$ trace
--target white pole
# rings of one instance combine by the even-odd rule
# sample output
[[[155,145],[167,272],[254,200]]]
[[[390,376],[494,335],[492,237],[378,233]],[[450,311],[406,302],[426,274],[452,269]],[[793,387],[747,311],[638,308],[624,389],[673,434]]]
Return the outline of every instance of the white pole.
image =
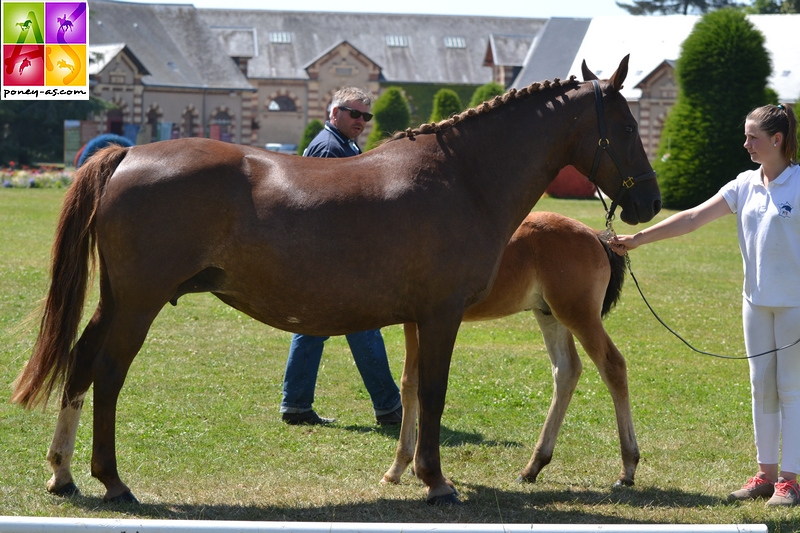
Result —
[[[696,525],[607,524],[589,525],[506,524],[380,523],[309,522],[257,522],[235,521],[119,519],[56,518],[0,516],[0,533],[206,533],[229,532],[290,533],[768,533],[766,524]]]

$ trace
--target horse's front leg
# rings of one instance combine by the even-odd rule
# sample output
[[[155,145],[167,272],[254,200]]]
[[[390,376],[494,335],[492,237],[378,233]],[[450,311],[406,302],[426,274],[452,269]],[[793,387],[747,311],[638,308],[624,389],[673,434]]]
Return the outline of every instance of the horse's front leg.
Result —
[[[535,482],[540,471],[551,461],[556,441],[568,407],[582,371],[582,365],[574,343],[572,333],[553,316],[544,314],[536,309],[534,314],[541,329],[551,362],[554,382],[553,398],[544,424],[530,461],[517,478],[518,482]]]
[[[463,313],[463,305],[446,308],[446,313],[438,314],[436,318],[418,322],[419,346],[419,426],[418,443],[414,459],[416,476],[426,485],[428,504],[459,504],[456,491],[451,482],[442,475],[439,443],[442,413],[444,408],[451,356]]]
[[[418,404],[418,391],[419,381],[418,366],[419,344],[416,323],[404,323],[404,329],[406,353],[401,381],[401,399],[403,411],[399,440],[393,465],[389,469],[383,476],[382,483],[400,483],[402,475],[413,459],[416,445],[416,431]]]

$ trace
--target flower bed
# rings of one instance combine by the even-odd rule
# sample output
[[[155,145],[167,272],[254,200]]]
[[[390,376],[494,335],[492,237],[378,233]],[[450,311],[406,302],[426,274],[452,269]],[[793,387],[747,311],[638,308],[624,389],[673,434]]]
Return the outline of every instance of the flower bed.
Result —
[[[35,167],[22,166],[18,166],[11,162],[10,166],[5,168],[0,169],[0,183],[3,188],[65,188],[71,184],[73,177],[73,171],[53,166],[44,165]]]

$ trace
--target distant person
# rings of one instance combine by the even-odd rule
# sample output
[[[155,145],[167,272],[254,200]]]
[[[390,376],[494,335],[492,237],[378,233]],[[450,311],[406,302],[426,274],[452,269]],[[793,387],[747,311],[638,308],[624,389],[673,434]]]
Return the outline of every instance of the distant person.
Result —
[[[294,425],[300,424],[313,425],[333,423],[336,419],[320,417],[312,408],[317,377],[325,341],[330,337],[293,334],[284,377],[283,394],[280,410],[284,422]],[[396,425],[402,421],[402,409],[399,390],[392,376],[382,336],[379,329],[345,335],[355,362],[372,401],[377,423],[381,425]],[[356,156],[362,152],[355,142],[373,116],[369,112],[373,97],[371,93],[352,87],[339,90],[334,96],[329,120],[302,154],[307,157],[335,158]]]
[[[760,106],[747,115],[744,128],[746,148],[753,162],[760,164],[758,169],[743,172],[711,198],[698,206],[676,214],[634,235],[619,235],[610,243],[620,255],[643,244],[685,234],[731,212],[737,215],[738,237],[744,268],[743,307],[744,340],[748,355],[773,352],[749,359],[754,428],[758,471],[741,489],[731,493],[728,498],[733,501],[768,497],[767,506],[794,506],[800,501],[800,491],[796,479],[800,466],[800,344],[777,352],[773,350],[794,343],[800,336],[800,169],[796,160],[798,148],[797,121],[794,111],[788,104]]]

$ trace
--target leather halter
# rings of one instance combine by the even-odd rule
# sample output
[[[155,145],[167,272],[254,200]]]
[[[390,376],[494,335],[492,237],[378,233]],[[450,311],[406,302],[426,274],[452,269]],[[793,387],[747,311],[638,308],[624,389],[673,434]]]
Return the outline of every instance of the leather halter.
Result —
[[[630,176],[626,177],[618,158],[612,148],[610,142],[606,136],[606,126],[604,116],[603,96],[598,80],[591,80],[594,90],[600,135],[598,146],[590,175],[588,179],[595,187],[607,213],[606,220],[607,225],[610,225],[614,217],[614,212],[620,201],[626,192],[639,182],[650,179],[654,179],[657,173],[653,170],[635,177]],[[610,208],[607,207],[596,181],[596,175],[598,171],[601,157],[604,152],[609,154],[617,168],[622,179],[622,184],[619,191],[612,202]]]

